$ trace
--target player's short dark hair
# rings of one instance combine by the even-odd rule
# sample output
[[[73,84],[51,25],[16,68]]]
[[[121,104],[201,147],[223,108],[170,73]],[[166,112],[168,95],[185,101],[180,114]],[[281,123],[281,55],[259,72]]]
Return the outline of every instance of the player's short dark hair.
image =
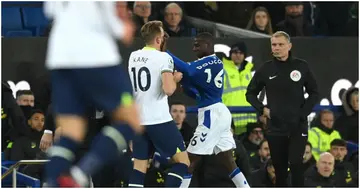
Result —
[[[186,106],[184,103],[177,101],[170,103],[170,108],[174,105],[183,105],[185,108]]]
[[[268,141],[267,139],[263,139],[260,143],[258,147],[260,150],[262,146],[265,142],[269,142]]]
[[[347,144],[345,140],[341,139],[334,139],[330,144],[331,148],[332,146],[347,147]]]
[[[17,91],[16,95],[16,99],[23,95],[34,95],[32,91],[30,90],[21,90]]]
[[[311,143],[307,141],[306,145],[310,146],[311,150],[312,148],[312,147]]]
[[[214,38],[212,34],[208,32],[201,32],[203,33],[199,33],[196,37],[196,38],[201,39],[207,42],[208,43],[213,44]]]
[[[150,21],[145,24],[141,27],[141,35],[146,43],[148,43],[152,41],[155,37],[161,33],[161,28],[163,28],[163,23],[161,21],[155,20],[154,21]]]

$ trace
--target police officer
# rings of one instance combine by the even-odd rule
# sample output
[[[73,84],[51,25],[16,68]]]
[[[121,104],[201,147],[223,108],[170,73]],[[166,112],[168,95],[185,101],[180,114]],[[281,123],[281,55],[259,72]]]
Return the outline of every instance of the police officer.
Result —
[[[314,77],[310,70],[306,61],[292,56],[290,50],[292,46],[289,35],[282,31],[277,31],[271,38],[271,44],[273,59],[263,64],[253,77],[248,87],[246,95],[247,101],[261,114],[267,117],[267,137],[276,174],[276,187],[283,187],[287,185],[286,181],[288,174],[288,162],[290,162],[290,167],[292,178],[292,185],[296,187],[300,187],[304,185],[304,172],[302,164],[303,155],[307,139],[307,117],[318,100],[318,94],[317,85]],[[265,87],[268,103],[266,107],[258,100],[257,95]],[[304,98],[304,87],[309,95],[307,99]]]

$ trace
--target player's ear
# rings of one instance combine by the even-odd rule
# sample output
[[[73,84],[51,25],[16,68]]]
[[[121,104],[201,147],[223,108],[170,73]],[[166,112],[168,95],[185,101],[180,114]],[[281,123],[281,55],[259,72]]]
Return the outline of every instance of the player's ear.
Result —
[[[157,44],[161,44],[162,42],[162,40],[160,36],[157,36],[155,39]]]
[[[165,32],[164,31],[164,35],[162,43],[160,48],[161,50],[161,51],[165,52],[166,51],[167,41],[169,37],[169,35]]]

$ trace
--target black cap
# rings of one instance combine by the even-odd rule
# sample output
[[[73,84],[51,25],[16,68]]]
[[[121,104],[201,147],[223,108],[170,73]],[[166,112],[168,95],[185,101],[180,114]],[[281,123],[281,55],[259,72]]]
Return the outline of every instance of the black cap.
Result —
[[[247,131],[248,134],[252,132],[255,128],[259,128],[263,129],[261,124],[257,123],[249,123],[246,125]]]
[[[230,52],[229,53],[231,57],[232,52],[240,51],[245,54],[246,57],[247,52],[247,48],[244,42],[240,42],[238,43],[237,43],[231,46]]]

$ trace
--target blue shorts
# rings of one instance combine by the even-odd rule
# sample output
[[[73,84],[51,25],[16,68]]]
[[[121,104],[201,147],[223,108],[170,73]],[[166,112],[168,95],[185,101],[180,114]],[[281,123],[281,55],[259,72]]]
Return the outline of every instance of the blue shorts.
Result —
[[[103,110],[110,113],[114,111],[122,102],[132,100],[132,91],[131,82],[127,73],[122,65],[117,65],[117,66],[93,68],[65,69],[51,70],[52,88],[52,97],[53,109],[56,114],[76,115],[85,116],[87,108],[92,107]]]
[[[139,136],[135,136],[133,143],[133,157],[139,160],[145,160],[149,159],[153,156],[155,151],[159,152],[163,157],[171,157],[179,152],[185,151],[186,149],[183,138],[174,121],[170,121],[165,123],[153,125],[149,125],[145,126],[145,131],[143,135]]]

